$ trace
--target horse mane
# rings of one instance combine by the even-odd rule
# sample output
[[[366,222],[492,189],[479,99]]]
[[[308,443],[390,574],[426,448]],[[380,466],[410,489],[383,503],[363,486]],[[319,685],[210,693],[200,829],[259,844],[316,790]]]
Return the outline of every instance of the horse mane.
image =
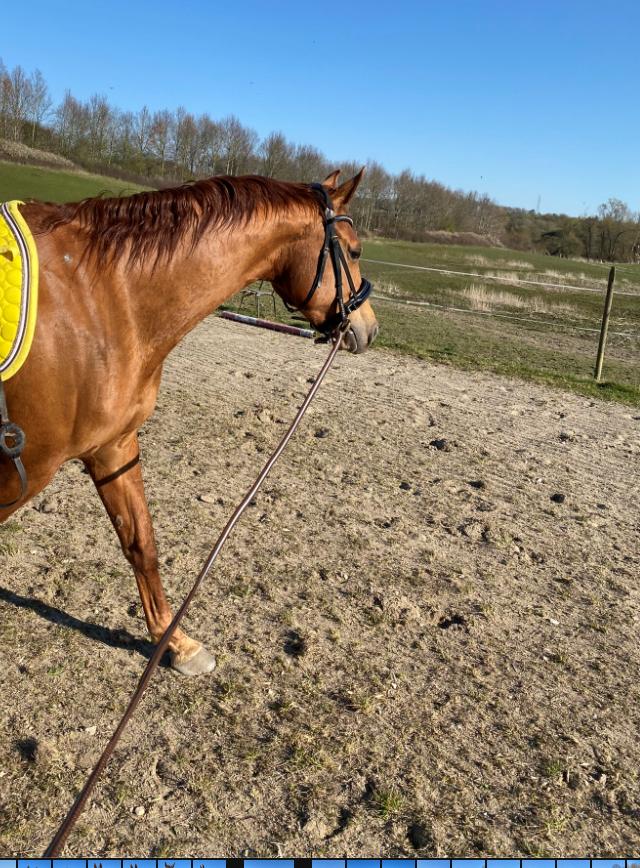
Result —
[[[154,267],[170,258],[180,244],[186,240],[193,250],[206,232],[212,229],[223,229],[244,225],[258,212],[266,216],[295,205],[321,210],[321,203],[315,191],[307,184],[280,181],[260,176],[220,176],[188,183],[178,187],[139,193],[130,196],[107,198],[97,197],[60,205],[47,204],[45,213],[40,213],[35,230],[37,234],[43,234],[76,220],[87,237],[86,252],[101,266],[112,264],[126,257],[128,264],[143,264],[151,259]]]

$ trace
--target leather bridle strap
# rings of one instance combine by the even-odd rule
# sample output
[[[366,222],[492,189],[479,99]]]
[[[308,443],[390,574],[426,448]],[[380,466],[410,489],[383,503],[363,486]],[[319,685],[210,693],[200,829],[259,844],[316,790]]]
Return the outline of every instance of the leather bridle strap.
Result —
[[[318,194],[324,207],[323,218],[325,233],[324,243],[320,253],[315,277],[311,287],[304,300],[297,308],[285,302],[287,309],[291,311],[304,309],[310,302],[323,279],[327,261],[331,260],[334,276],[336,295],[335,299],[336,311],[318,330],[328,338],[333,332],[347,320],[348,316],[366,301],[372,290],[371,282],[363,278],[360,287],[356,289],[335,225],[339,222],[346,222],[353,227],[353,220],[347,215],[336,215],[330,195],[322,184],[310,184],[312,190]],[[350,292],[348,300],[344,301],[342,274],[343,267],[347,278]]]

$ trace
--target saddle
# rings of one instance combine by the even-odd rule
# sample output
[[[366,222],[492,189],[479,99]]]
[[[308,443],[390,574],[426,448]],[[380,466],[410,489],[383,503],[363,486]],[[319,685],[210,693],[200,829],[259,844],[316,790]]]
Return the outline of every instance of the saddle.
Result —
[[[9,503],[0,503],[0,508],[9,507],[22,498],[27,488],[26,473],[20,457],[25,445],[25,434],[19,427],[10,421],[3,384],[20,369],[29,354],[36,325],[38,289],[38,261],[37,250],[31,233],[19,210],[20,201],[14,200],[0,205],[0,453],[12,460],[21,482],[21,494]]]
[[[15,200],[0,205],[0,377],[4,382],[18,372],[28,355],[34,335],[37,313],[38,277],[38,260],[36,247],[31,233],[19,210],[20,201]]]

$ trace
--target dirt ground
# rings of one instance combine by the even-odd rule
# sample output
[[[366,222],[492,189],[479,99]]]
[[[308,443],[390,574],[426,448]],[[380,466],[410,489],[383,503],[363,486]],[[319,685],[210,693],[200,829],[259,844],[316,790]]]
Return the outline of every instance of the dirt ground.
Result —
[[[188,630],[218,655],[214,674],[188,681],[163,667],[155,679],[65,850],[66,855],[245,856],[515,856],[526,855],[636,857],[640,849],[640,559],[639,555],[640,417],[637,410],[485,374],[464,372],[379,351],[357,358],[342,353],[297,436],[234,534],[188,618]],[[118,718],[150,652],[134,583],[97,496],[80,465],[72,462],[41,496],[0,528],[0,854],[35,856],[44,850]],[[167,589],[175,603],[185,594],[214,538],[284,428],[327,351],[310,343],[211,318],[192,334],[168,361],[159,405],[141,440],[146,479]]]

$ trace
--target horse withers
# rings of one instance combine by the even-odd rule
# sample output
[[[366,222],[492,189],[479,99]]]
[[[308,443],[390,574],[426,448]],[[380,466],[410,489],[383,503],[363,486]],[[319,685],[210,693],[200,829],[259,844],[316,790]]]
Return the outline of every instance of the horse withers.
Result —
[[[134,572],[150,636],[157,642],[173,617],[160,578],[154,533],[144,491],[139,455],[138,430],[154,410],[165,357],[190,330],[233,294],[260,278],[270,281],[287,304],[299,309],[317,330],[328,332],[346,305],[350,322],[342,346],[357,354],[369,347],[379,329],[359,272],[360,243],[349,219],[341,219],[362,178],[362,173],[339,185],[339,172],[330,173],[319,190],[312,185],[281,182],[257,176],[211,178],[172,189],[135,194],[125,198],[97,198],[64,205],[30,202],[19,209],[35,238],[40,266],[38,320],[29,356],[5,387],[11,418],[27,434],[23,458],[28,475],[28,489],[15,505],[0,510],[0,522],[43,489],[64,462],[77,457],[86,464]],[[211,671],[216,661],[203,645],[178,629],[170,645],[172,667],[190,676]],[[0,503],[9,502],[20,494],[20,482],[9,459],[0,455]],[[331,268],[318,269],[328,237],[327,219],[335,240]],[[348,305],[356,287],[360,287],[358,305]]]

